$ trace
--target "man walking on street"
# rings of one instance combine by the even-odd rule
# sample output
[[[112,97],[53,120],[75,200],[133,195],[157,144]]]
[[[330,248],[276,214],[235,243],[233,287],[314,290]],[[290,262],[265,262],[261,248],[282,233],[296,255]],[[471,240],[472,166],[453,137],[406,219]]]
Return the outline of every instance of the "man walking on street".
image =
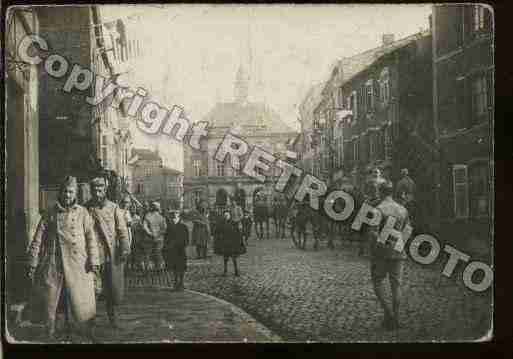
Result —
[[[34,314],[43,314],[43,319],[46,323],[48,337],[53,338],[55,334],[56,315],[59,309],[63,309],[69,336],[71,327],[70,319],[74,319],[78,323],[87,325],[87,333],[90,339],[94,339],[93,334],[94,318],[96,314],[96,304],[94,286],[94,274],[99,274],[99,257],[97,240],[93,226],[93,222],[86,208],[76,204],[77,182],[74,177],[67,177],[61,186],[58,202],[41,218],[34,237],[29,247],[28,253],[30,269],[27,276],[34,281],[34,295],[32,301]],[[42,313],[38,313],[39,308]]]
[[[98,177],[91,180],[91,188],[92,198],[86,205],[95,223],[96,235],[98,239],[101,268],[100,271],[104,298],[106,302],[107,313],[111,326],[116,329],[120,328],[118,324],[115,308],[123,300],[125,280],[124,267],[130,252],[130,248],[128,234],[128,229],[123,212],[118,205],[106,199],[106,182],[104,178]]]
[[[163,255],[169,270],[173,272],[174,278],[174,288],[176,291],[180,291],[184,289],[184,277],[187,267],[187,263],[186,248],[189,242],[189,232],[188,228],[181,220],[179,211],[177,210],[172,211],[172,218],[167,227],[165,238],[165,242],[163,250]]]
[[[379,237],[384,225],[389,217],[394,217],[396,222],[394,228],[400,236],[404,227],[409,224],[408,213],[404,207],[392,199],[393,191],[393,185],[389,180],[380,185],[379,190],[380,196],[382,200],[376,208],[381,214],[381,224],[370,228],[368,232],[371,245],[371,277],[375,293],[384,312],[384,318],[383,327],[388,330],[399,328],[399,319],[400,289],[403,271],[404,261],[406,257],[404,250],[397,251],[395,246],[398,239],[389,234],[384,243],[378,241]],[[390,307],[386,304],[385,296],[384,279],[388,276],[390,283],[392,299],[392,306]],[[407,237],[402,239],[406,241]]]
[[[162,251],[167,225],[165,218],[161,214],[160,203],[153,201],[150,207],[150,211],[145,216],[143,220],[143,229],[146,235],[145,252],[145,258],[147,263],[153,263],[155,271],[160,271],[164,270],[164,261],[162,255]]]

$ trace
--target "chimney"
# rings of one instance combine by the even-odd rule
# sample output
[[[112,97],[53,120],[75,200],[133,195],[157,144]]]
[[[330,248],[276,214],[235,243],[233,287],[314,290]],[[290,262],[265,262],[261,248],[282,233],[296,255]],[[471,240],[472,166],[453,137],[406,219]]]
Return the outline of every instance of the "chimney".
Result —
[[[383,34],[382,37],[382,44],[383,46],[387,46],[393,43],[394,41],[394,34]]]

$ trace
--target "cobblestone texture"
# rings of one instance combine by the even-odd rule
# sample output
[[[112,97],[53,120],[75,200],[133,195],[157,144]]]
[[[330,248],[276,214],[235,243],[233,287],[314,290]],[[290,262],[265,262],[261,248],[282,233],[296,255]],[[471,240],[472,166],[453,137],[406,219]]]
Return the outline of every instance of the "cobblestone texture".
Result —
[[[439,262],[427,267],[409,261],[405,269],[401,315],[402,329],[388,333],[380,328],[382,315],[371,286],[368,258],[357,257],[357,248],[347,247],[328,250],[324,242],[320,251],[302,251],[293,247],[290,240],[280,241],[271,239],[262,241],[251,240],[246,254],[240,257],[241,277],[234,277],[230,262],[229,277],[222,277],[222,258],[214,256],[202,261],[196,260],[189,261],[189,268],[186,278],[186,287],[221,298],[240,307],[288,341],[434,341],[464,341],[480,339],[489,332],[491,313],[491,292],[475,293],[462,286],[461,269],[450,279],[441,276],[441,268],[445,263],[446,257],[441,256]],[[152,279],[131,279],[131,286],[143,285],[147,282],[162,285],[171,285],[169,277],[157,276]]]

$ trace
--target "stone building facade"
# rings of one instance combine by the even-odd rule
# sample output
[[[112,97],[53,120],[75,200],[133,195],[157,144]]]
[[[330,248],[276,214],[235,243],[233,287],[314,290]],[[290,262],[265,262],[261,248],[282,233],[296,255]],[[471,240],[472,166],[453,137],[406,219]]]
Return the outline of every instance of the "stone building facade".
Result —
[[[30,285],[26,282],[25,271],[25,250],[35,230],[39,217],[39,71],[39,66],[30,64],[24,61],[17,52],[19,44],[27,34],[39,34],[39,13],[31,8],[20,8],[10,7],[6,14],[5,53],[5,79],[6,103],[5,111],[6,160],[5,223],[5,241],[6,299],[7,303],[16,303],[24,299],[24,289]]]
[[[224,136],[229,131],[243,138],[251,145],[260,147],[273,154],[284,154],[287,148],[286,144],[297,136],[297,132],[284,123],[275,112],[265,104],[248,102],[248,77],[241,66],[237,73],[235,83],[235,101],[226,103],[218,103],[203,119],[209,123],[208,136],[202,140],[200,150],[196,150],[186,145],[184,149],[184,207],[192,208],[202,201],[212,208],[224,208],[230,203],[231,199],[237,200],[245,209],[252,209],[255,194],[263,190],[270,201],[273,195],[273,187],[274,179],[281,173],[262,173],[268,177],[267,183],[261,183],[244,175],[239,171],[233,169],[229,161],[218,163],[214,158],[216,151]]]
[[[157,150],[153,151],[146,149],[133,149],[132,153],[133,161],[131,165],[132,169],[132,186],[131,191],[140,202],[151,201],[155,200],[160,201],[163,208],[167,208],[171,205],[177,207],[181,206],[183,191],[183,177],[181,172],[164,166],[163,161]]]
[[[433,38],[433,89],[434,117],[440,149],[440,203],[442,228],[447,238],[458,234],[468,240],[477,239],[483,241],[488,249],[492,223],[493,193],[492,122],[494,118],[494,32],[493,15],[490,7],[486,5],[467,5],[434,6],[432,16]]]

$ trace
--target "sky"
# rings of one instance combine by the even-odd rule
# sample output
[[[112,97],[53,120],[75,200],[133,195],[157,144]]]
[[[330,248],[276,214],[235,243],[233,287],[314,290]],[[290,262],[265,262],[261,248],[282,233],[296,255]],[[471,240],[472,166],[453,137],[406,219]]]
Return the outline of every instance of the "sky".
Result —
[[[279,114],[283,121],[299,131],[298,107],[311,86],[328,79],[332,64],[344,57],[349,57],[380,45],[382,34],[393,33],[396,40],[429,27],[428,17],[431,12],[431,5],[259,5],[193,5],[171,4],[166,5],[107,5],[100,7],[104,21],[138,15],[138,21],[135,35],[143,39],[147,50],[134,67],[132,77],[134,82],[146,89],[165,106],[171,109],[174,104],[182,106],[191,122],[199,121],[219,102],[233,102],[235,76],[239,66],[244,65],[250,77],[248,101],[253,102],[264,102]],[[135,147],[158,148],[167,166],[181,170],[183,166],[179,148],[165,136],[146,136],[134,126]]]

